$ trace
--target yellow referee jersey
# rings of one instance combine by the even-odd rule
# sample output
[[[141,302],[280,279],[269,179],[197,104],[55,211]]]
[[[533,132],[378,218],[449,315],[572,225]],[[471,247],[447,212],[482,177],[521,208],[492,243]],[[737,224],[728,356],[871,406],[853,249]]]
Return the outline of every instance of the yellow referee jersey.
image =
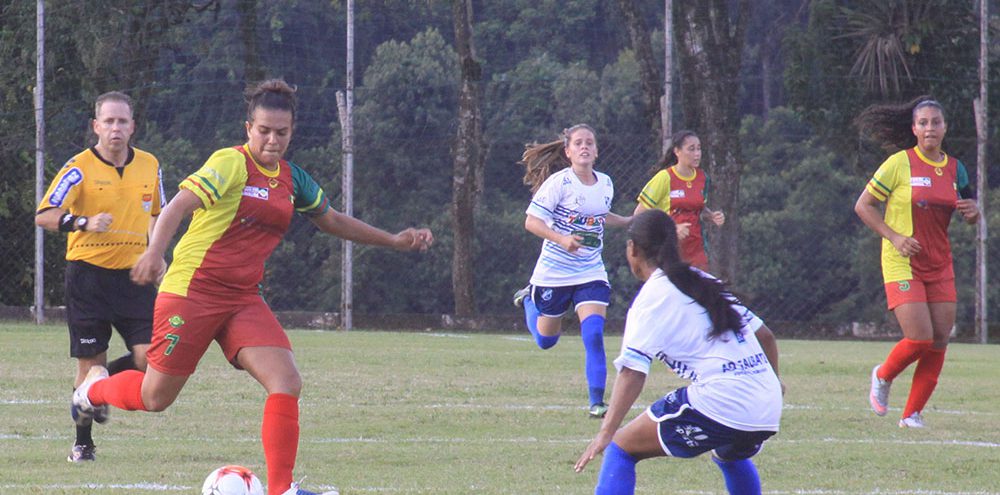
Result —
[[[158,215],[165,202],[161,180],[161,173],[157,159],[151,154],[135,148],[129,148],[129,156],[121,172],[100,156],[94,148],[89,148],[70,159],[57,173],[36,212],[37,213],[53,208],[62,208],[77,216],[92,216],[102,212],[110,213],[113,218],[109,231],[101,233],[77,231],[68,233],[66,260],[82,261],[108,269],[130,269],[147,246],[149,225],[152,217]]]

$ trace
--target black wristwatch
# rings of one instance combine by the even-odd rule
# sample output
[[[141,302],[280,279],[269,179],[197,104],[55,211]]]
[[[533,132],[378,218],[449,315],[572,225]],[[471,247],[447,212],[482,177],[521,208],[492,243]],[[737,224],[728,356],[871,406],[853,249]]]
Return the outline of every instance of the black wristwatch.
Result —
[[[80,231],[85,231],[88,223],[88,217],[84,216],[78,216],[75,222],[76,229]]]

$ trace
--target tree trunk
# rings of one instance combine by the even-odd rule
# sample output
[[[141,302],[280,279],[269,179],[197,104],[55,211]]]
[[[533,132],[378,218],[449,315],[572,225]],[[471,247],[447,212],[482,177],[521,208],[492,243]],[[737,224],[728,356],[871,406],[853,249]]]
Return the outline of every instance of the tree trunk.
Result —
[[[475,237],[474,218],[476,208],[483,186],[483,166],[485,153],[482,134],[480,99],[482,70],[475,58],[472,30],[472,6],[470,0],[453,0],[453,18],[455,33],[455,41],[461,66],[461,85],[459,94],[458,127],[454,152],[452,217],[454,237],[454,250],[452,264],[452,284],[455,301],[454,314],[459,317],[472,316],[475,311],[474,282],[474,241]]]
[[[748,0],[684,0],[678,2],[679,8],[675,26],[679,48],[683,111],[686,122],[685,127],[695,130],[700,135],[704,150],[702,164],[712,180],[708,207],[726,212],[726,224],[721,228],[708,228],[710,255],[712,270],[724,279],[734,282],[738,279],[738,265],[740,222],[737,214],[739,210],[739,188],[742,165],[739,135],[740,118],[738,108],[739,74],[743,51],[745,26],[749,11]]]
[[[639,67],[640,81],[643,92],[644,119],[649,125],[655,137],[659,138],[660,116],[660,98],[663,94],[659,72],[654,58],[649,34],[634,0],[618,0],[618,4],[624,18],[631,42]]]

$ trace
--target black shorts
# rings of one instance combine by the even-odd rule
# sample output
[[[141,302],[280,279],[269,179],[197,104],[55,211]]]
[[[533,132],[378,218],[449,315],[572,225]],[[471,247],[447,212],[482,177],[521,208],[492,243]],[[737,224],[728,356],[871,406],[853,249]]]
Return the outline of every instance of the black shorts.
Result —
[[[152,285],[138,286],[131,281],[128,269],[116,270],[106,269],[80,261],[68,261],[65,274],[66,317],[69,329],[71,357],[93,357],[108,350],[112,325],[121,336],[130,351],[134,345],[149,344],[151,339],[153,309],[157,290]]]

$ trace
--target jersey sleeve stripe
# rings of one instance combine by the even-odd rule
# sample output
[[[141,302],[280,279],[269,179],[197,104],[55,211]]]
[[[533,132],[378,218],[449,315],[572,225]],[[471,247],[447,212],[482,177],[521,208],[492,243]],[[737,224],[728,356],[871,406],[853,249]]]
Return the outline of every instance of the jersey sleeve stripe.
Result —
[[[631,347],[624,347],[621,354],[613,363],[619,372],[624,368],[628,368],[642,373],[648,375],[650,371],[652,360],[649,356]]]
[[[872,178],[867,185],[867,189],[870,193],[881,201],[885,201],[888,197],[891,192],[891,190],[883,184],[876,179]]]
[[[209,203],[209,206],[214,205],[216,201],[212,194],[208,191],[198,182],[189,177],[188,176],[181,184],[180,188],[184,189],[188,189],[200,196]]]
[[[657,207],[657,202],[648,195],[644,189],[640,194],[640,196],[636,199],[645,206],[652,209]]]

